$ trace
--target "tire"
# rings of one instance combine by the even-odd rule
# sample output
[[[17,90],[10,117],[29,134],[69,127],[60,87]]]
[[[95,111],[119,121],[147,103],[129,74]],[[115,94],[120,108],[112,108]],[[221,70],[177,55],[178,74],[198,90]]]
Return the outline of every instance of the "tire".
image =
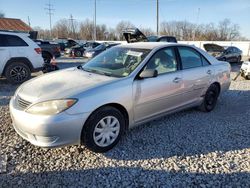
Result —
[[[4,74],[8,81],[9,82],[12,84],[20,84],[30,79],[31,75],[31,71],[29,67],[29,66],[22,62],[14,62],[12,63],[6,67],[5,72]]]
[[[76,51],[75,54],[76,57],[81,57],[82,55],[81,51]]]
[[[210,112],[215,108],[219,94],[219,88],[216,84],[212,84],[208,89],[209,90],[207,90],[202,103],[199,107],[200,110],[204,112]]]
[[[43,52],[42,55],[42,56],[44,60],[44,62],[49,64],[52,58],[52,55],[51,54],[47,52]]]
[[[241,57],[240,55],[237,59],[237,63],[241,63]]]
[[[250,80],[250,76],[245,76],[246,81],[247,80]]]
[[[105,152],[113,148],[119,141],[125,130],[125,121],[124,117],[120,111],[113,107],[107,106],[101,108],[94,112],[93,113],[89,118],[85,124],[82,131],[81,139],[83,144],[90,150],[94,152],[101,153]],[[113,124],[113,126],[109,127],[108,124],[111,125]],[[110,134],[112,133],[113,137]]]

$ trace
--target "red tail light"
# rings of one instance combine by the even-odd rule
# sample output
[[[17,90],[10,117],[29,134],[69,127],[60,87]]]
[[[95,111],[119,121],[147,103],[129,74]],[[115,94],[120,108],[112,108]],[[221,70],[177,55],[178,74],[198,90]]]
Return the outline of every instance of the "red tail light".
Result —
[[[62,51],[60,49],[60,47],[56,47],[56,51],[58,52]]]
[[[35,50],[37,54],[41,54],[42,52],[41,48],[37,48],[33,49]]]

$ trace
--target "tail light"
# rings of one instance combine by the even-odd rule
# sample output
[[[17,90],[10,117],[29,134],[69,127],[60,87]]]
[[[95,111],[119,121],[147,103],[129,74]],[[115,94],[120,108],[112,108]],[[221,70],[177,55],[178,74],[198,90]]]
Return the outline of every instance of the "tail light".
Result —
[[[37,48],[33,49],[35,50],[37,54],[41,54],[42,52],[41,48]]]
[[[61,52],[60,47],[56,47],[55,50],[56,52],[60,52],[60,50]]]

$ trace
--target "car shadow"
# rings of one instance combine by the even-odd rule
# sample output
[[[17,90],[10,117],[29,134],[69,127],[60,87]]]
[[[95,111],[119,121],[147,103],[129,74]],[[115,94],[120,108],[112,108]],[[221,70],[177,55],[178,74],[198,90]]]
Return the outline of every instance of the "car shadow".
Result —
[[[150,170],[139,167],[108,167],[104,168],[99,168],[83,170],[68,170],[56,171],[33,173],[27,173],[5,174],[0,176],[0,187],[32,187],[36,186],[41,187],[228,187],[249,187],[250,174],[246,172],[223,174],[189,173],[181,171]]]
[[[110,151],[104,154],[106,157],[119,160],[135,160],[167,158],[174,156],[190,156],[203,154],[207,154],[211,152],[223,152],[246,149],[250,147],[250,91],[229,90],[220,97],[216,108],[211,113],[206,113],[193,109],[188,110],[169,115],[137,127],[131,130],[126,134],[118,145]]]

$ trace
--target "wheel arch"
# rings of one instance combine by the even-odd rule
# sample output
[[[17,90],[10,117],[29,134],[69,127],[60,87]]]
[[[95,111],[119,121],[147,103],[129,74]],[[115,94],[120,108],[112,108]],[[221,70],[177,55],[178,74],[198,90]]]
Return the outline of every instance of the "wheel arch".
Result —
[[[8,60],[4,67],[3,71],[3,75],[5,75],[6,68],[12,63],[17,62],[21,62],[27,65],[30,69],[31,72],[32,70],[33,72],[34,68],[32,64],[29,60],[30,59],[28,59],[24,57],[16,57],[14,58],[10,58],[12,59]]]
[[[108,107],[107,106],[115,108],[121,112],[124,116],[125,120],[125,131],[128,130],[129,126],[129,116],[127,111],[125,107],[122,105],[118,103],[109,103],[105,104],[95,109],[88,117],[83,126],[81,133],[81,142],[83,142],[82,135],[83,135],[82,132],[84,131],[86,122],[90,119],[92,114],[104,107]]]
[[[216,81],[216,82],[211,83],[211,85],[216,85],[218,87],[219,91],[218,96],[221,92],[221,87],[220,83]]]

